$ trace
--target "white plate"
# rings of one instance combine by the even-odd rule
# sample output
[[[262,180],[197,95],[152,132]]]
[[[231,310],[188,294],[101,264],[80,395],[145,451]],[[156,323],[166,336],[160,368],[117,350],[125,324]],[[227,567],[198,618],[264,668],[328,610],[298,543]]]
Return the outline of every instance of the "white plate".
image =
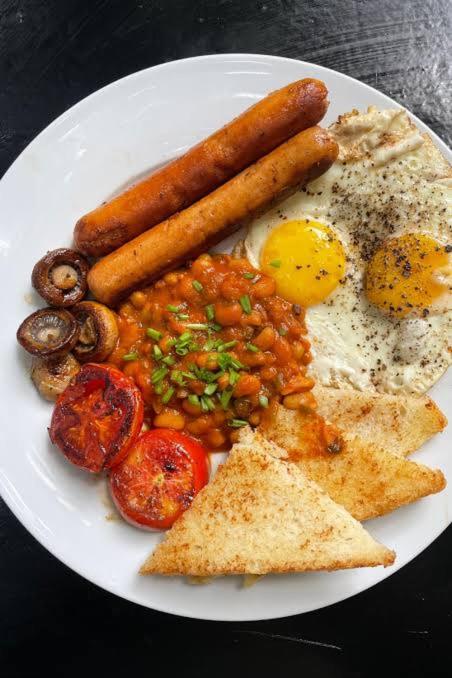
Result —
[[[16,346],[15,333],[20,321],[40,303],[30,286],[30,274],[35,261],[49,249],[70,245],[73,226],[77,218],[137,176],[174,157],[274,89],[307,75],[323,79],[329,88],[331,104],[325,123],[354,107],[364,109],[370,104],[385,107],[398,105],[383,94],[351,78],[319,66],[277,57],[250,55],[213,55],[169,63],[133,74],[93,94],[59,117],[26,148],[0,182],[0,288],[2,292],[2,330],[1,335],[2,377],[0,387],[1,410],[0,487],[3,498],[24,526],[54,555],[84,577],[115,594],[154,609],[197,618],[225,620],[252,620],[278,617],[314,610],[349,597],[388,577],[428,546],[450,524],[451,493],[447,490],[366,525],[374,536],[398,552],[396,565],[385,570],[381,568],[325,573],[267,577],[249,589],[242,589],[238,578],[222,578],[206,586],[193,586],[178,578],[139,577],[136,570],[160,537],[105,518],[110,513],[103,483],[71,467],[50,444],[46,430],[52,408],[36,394],[27,375],[25,354]],[[440,467],[452,479],[451,436],[446,433],[430,442],[415,458]],[[447,384],[444,377],[434,390],[436,400],[445,411]],[[448,158],[452,154],[433,132],[434,141]],[[428,129],[418,120],[414,120],[423,129]]]

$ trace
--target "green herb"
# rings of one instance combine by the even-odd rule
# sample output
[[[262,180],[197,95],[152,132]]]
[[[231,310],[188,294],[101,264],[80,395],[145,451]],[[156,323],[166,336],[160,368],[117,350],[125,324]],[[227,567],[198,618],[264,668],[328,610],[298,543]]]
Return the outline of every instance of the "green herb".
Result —
[[[199,407],[200,407],[200,403],[199,398],[196,394],[190,394],[188,397],[188,402],[193,405]]]
[[[238,372],[237,373],[234,369],[230,369],[229,372],[229,382],[231,386],[234,386],[237,382],[238,381],[240,376]]]
[[[210,323],[209,330],[219,332],[222,328],[222,326],[220,324],[216,323]]]
[[[166,307],[167,310],[173,313],[178,313],[178,312],[180,309],[180,307],[170,304],[169,303]]]
[[[184,377],[192,380],[196,379],[196,376],[191,372],[189,372],[183,371],[182,374]]]
[[[267,408],[269,403],[268,398],[268,397],[264,395],[260,395],[259,398],[259,403],[261,407],[266,408]]]
[[[252,351],[250,352],[256,353],[260,352],[260,349],[255,345],[249,342],[246,345],[247,350]]]
[[[209,396],[214,394],[217,389],[217,384],[213,383],[211,383],[207,385],[204,390],[204,394]]]
[[[250,272],[247,272],[243,274],[243,277],[248,280],[252,280],[255,276],[255,274]]]
[[[182,372],[179,370],[174,370],[171,372],[170,379],[175,383],[176,383],[181,386],[185,385]]]
[[[270,262],[270,265],[275,268],[280,268],[281,264],[281,260],[277,259]]]
[[[162,359],[162,363],[163,363],[166,365],[171,366],[175,364],[175,360],[173,356],[169,355],[170,356],[167,356]]]
[[[167,367],[161,367],[156,369],[152,372],[151,381],[153,384],[157,384],[160,381],[167,375],[168,371]]]
[[[155,383],[154,389],[155,393],[159,395],[161,395],[163,391],[163,384],[164,383],[160,382],[156,384]]]
[[[207,410],[212,411],[215,409],[215,405],[212,399],[212,398],[207,395],[202,395],[201,398],[201,404],[204,403]]]
[[[152,339],[156,341],[160,340],[162,337],[162,332],[158,331],[153,328],[147,328],[146,331],[147,336]]]
[[[238,370],[242,369],[243,370],[248,370],[249,368],[238,360],[239,359],[233,358],[231,355],[231,362],[230,360],[231,365],[234,369]]]
[[[283,327],[280,327],[278,330],[279,335],[282,336],[286,336],[288,332],[287,328]]]
[[[224,391],[219,396],[219,400],[223,410],[227,410],[230,401],[233,393],[232,389],[228,389]]]
[[[154,344],[153,347],[153,351],[154,357],[156,360],[160,360],[163,356],[163,354],[160,348],[157,344]]]
[[[131,352],[124,355],[123,355],[122,359],[125,361],[134,361],[138,359],[139,355],[137,352]]]
[[[186,331],[184,331],[179,337],[178,341],[177,339],[177,344],[182,344],[189,341],[192,337],[192,335],[190,332]]]
[[[248,315],[251,313],[252,309],[251,303],[250,299],[248,295],[243,295],[240,299],[240,303],[244,312]]]
[[[193,330],[208,330],[209,328],[208,324],[204,323],[190,323],[186,325],[187,328]]]
[[[205,311],[206,317],[208,321],[213,321],[215,316],[215,312],[214,305],[212,304],[205,306]]]
[[[223,352],[228,350],[236,346],[238,342],[237,340],[231,340],[231,341],[224,343],[220,343],[220,344],[217,349],[219,352]]]
[[[198,292],[200,292],[203,290],[203,286],[199,281],[195,280],[192,283],[193,288]]]
[[[176,354],[180,356],[184,356],[188,354],[189,350],[188,347],[176,347],[175,350]]]
[[[169,402],[173,395],[175,391],[176,390],[172,387],[169,387],[166,391],[164,395],[162,397],[162,401],[165,405],[166,404]]]
[[[228,425],[231,427],[235,428],[239,428],[248,425],[248,423],[246,420],[238,419],[232,419],[228,421]]]
[[[178,313],[176,316],[177,320],[184,321],[188,320],[189,318],[189,314],[183,313]]]
[[[214,339],[210,338],[204,343],[202,350],[205,352],[209,352],[212,351],[213,348],[215,348],[217,342]]]

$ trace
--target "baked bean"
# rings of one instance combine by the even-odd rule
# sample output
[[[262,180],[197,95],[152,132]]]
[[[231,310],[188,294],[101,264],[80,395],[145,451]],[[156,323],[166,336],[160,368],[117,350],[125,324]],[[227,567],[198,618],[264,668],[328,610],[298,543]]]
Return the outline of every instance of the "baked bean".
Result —
[[[271,326],[267,326],[261,331],[253,341],[254,344],[263,351],[270,349],[273,345],[277,337],[275,330]]]
[[[201,406],[190,403],[188,400],[184,400],[182,404],[182,408],[185,409],[183,410],[192,416],[199,416],[201,412]]]
[[[272,381],[276,378],[277,372],[276,368],[272,367],[265,367],[260,370],[260,375],[262,380],[265,381]]]
[[[206,438],[209,445],[213,448],[218,448],[226,444],[226,438],[220,429],[216,428],[210,431],[206,434]]]
[[[234,273],[226,275],[221,285],[221,293],[224,298],[231,301],[237,300],[248,292],[249,282],[242,277],[238,276]]]
[[[137,309],[142,309],[145,305],[147,298],[145,294],[141,291],[136,291],[135,293],[134,291],[130,297],[130,300],[133,306]]]
[[[187,424],[187,430],[194,435],[201,435],[206,433],[212,428],[212,424],[210,416],[204,415],[206,416],[201,416],[192,421]]]
[[[238,398],[244,396],[253,394],[258,393],[261,387],[261,383],[259,378],[252,374],[245,374],[241,375],[237,383],[234,388],[234,396]]]
[[[305,352],[305,349],[303,344],[299,341],[294,341],[292,344],[292,351],[295,358],[299,361],[301,360]]]
[[[257,310],[253,310],[248,314],[243,316],[242,320],[242,324],[259,327],[263,324],[263,319],[261,314]]]
[[[156,428],[169,428],[177,430],[182,430],[185,426],[185,418],[182,414],[177,411],[171,410],[164,410],[154,418],[153,423]]]
[[[167,285],[172,286],[176,285],[179,279],[179,275],[175,272],[169,272],[171,273],[167,273],[164,277],[164,280]]]
[[[290,345],[287,340],[282,337],[278,337],[275,341],[273,346],[273,350],[277,358],[278,364],[284,364],[290,361],[292,354]]]
[[[302,376],[300,375],[292,379],[280,389],[281,395],[287,395],[293,393],[298,393],[308,391],[312,389],[315,383],[313,379],[309,377]]]
[[[224,326],[235,325],[239,322],[241,318],[243,313],[242,308],[239,303],[230,303],[228,304],[219,302],[215,304],[215,319],[220,325]]]
[[[254,284],[251,289],[252,296],[257,299],[264,299],[271,296],[275,294],[276,289],[276,285],[275,281],[271,278],[267,276],[264,276]]]

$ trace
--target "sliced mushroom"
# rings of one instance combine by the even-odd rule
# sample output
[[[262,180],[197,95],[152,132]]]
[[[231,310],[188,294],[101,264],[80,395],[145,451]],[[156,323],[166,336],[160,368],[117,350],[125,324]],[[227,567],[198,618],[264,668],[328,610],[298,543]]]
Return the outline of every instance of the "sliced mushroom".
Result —
[[[32,277],[32,285],[37,291],[49,304],[59,307],[65,307],[72,306],[83,298],[87,290],[87,276],[89,268],[88,262],[77,252],[70,249],[62,248],[47,253],[33,268]]]
[[[118,329],[116,315],[111,309],[97,302],[89,301],[85,301],[77,304],[71,309],[78,323],[80,330],[78,340],[74,348],[74,355],[81,362],[102,362],[108,357],[115,347],[118,337]]]
[[[53,356],[54,357],[61,356],[71,351],[77,342],[79,331],[79,326],[73,315],[64,309],[46,308],[34,312],[23,321],[17,332],[17,339],[24,349],[33,355],[43,357]]]
[[[80,365],[70,352],[67,355],[60,358],[49,358],[45,359],[39,358],[34,358],[32,363],[31,372],[31,377],[34,384],[41,395],[46,399],[51,401],[55,401],[68,385],[73,377],[77,374],[80,369]]]

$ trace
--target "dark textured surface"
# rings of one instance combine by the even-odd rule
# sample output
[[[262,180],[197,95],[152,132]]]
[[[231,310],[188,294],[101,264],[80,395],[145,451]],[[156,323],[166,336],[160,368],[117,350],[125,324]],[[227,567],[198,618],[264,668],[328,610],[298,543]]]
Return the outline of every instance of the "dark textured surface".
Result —
[[[195,622],[149,611],[113,597],[81,579],[53,558],[26,533],[4,504],[0,502],[0,675],[7,677],[44,675],[78,676],[86,674],[153,675],[161,671],[167,675],[202,676],[277,676],[296,675],[358,678],[362,676],[450,676],[450,648],[452,629],[451,529],[445,532],[431,547],[408,566],[373,589],[327,610],[282,620],[241,624]],[[0,0],[0,175],[39,131],[81,98],[123,75],[164,61],[211,52],[261,52],[304,59],[345,72],[393,96],[433,128],[450,145],[452,138],[450,111],[452,107],[451,63],[452,0],[421,0],[413,2],[388,0],[341,1],[167,0],[162,2],[123,0]]]

